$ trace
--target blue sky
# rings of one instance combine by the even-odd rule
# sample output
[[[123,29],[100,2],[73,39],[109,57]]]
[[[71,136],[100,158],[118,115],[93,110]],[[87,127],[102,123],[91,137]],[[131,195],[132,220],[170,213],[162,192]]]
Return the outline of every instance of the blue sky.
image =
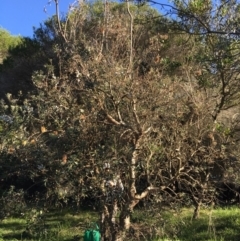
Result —
[[[11,35],[20,35],[26,37],[33,37],[33,27],[39,27],[44,21],[50,17],[55,14],[55,9],[54,0],[49,6],[49,0],[0,0],[0,27],[5,29],[9,31]],[[70,5],[77,1],[71,0],[59,0],[60,13],[67,13]],[[155,0],[158,2],[165,3],[169,2],[166,0]],[[43,11],[46,9],[46,12]]]
[[[48,0],[0,0],[0,27],[5,29],[9,31],[13,35],[20,35],[26,37],[32,37],[33,33],[33,26],[37,27],[41,26],[39,25],[55,13],[55,7],[53,3],[48,6]],[[69,5],[75,1],[73,0],[59,0],[60,12],[64,12],[64,13],[68,12]],[[47,12],[44,12],[44,8],[46,8]]]

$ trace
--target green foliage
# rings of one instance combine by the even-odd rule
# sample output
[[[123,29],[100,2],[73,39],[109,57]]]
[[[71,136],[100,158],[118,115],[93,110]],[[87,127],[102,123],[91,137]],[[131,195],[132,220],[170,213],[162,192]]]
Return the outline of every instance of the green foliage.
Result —
[[[3,62],[0,67],[2,71],[7,69],[9,68],[13,68],[14,64],[18,61],[21,61],[21,59],[25,59],[26,63],[31,57],[31,61],[33,61],[34,55],[39,52],[39,43],[29,38],[25,37],[26,38],[21,38],[21,42],[19,42],[13,46],[9,46],[8,52],[8,56],[3,60]]]
[[[21,43],[22,39],[21,37],[14,36],[10,34],[7,30],[0,28],[0,63],[8,56],[9,52],[8,52],[10,48],[14,48],[15,47],[19,44]]]
[[[26,236],[30,238],[41,240],[47,239],[48,235],[48,232],[46,224],[46,219],[44,211],[40,209],[40,211],[34,208],[23,214],[25,215],[26,223],[26,229],[22,234],[23,237],[27,237]]]
[[[11,186],[9,190],[2,191],[1,196],[0,202],[1,206],[0,218],[3,219],[7,217],[14,216],[16,215],[19,216],[25,212],[27,206],[25,200],[24,195],[24,191],[22,190],[16,190],[14,186]]]

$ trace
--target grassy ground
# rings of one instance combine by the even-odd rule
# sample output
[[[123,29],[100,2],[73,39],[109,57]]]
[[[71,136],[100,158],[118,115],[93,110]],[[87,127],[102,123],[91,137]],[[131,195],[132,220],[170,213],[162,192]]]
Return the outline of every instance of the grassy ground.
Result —
[[[97,213],[89,211],[84,211],[78,212],[71,210],[57,211],[53,211],[41,214],[41,210],[37,210],[30,213],[21,217],[13,217],[5,219],[0,223],[0,241],[15,241],[19,240],[26,241],[44,240],[53,241],[65,241],[82,240],[81,238],[85,229],[89,226],[92,221],[97,221]]]
[[[191,218],[193,210],[189,209],[183,209],[180,211],[165,211],[160,213],[156,211],[149,213],[145,210],[141,211],[136,211],[133,215],[133,223],[131,232],[131,240],[166,241],[240,241],[240,209],[236,207],[220,209],[211,210],[207,209],[202,211],[199,220],[193,220]],[[41,240],[48,241],[78,241],[82,240],[83,233],[90,223],[97,220],[97,213],[89,211],[81,211],[77,212],[72,210],[66,210],[57,212],[55,211],[45,213],[41,213],[40,210],[34,210],[30,213],[19,217],[14,217],[8,218],[0,222],[0,241],[17,241],[15,240],[29,241]]]
[[[165,231],[166,240],[196,241],[240,241],[240,209],[237,207],[232,207],[230,208],[221,208],[212,210],[208,209],[202,210],[200,216],[198,220],[192,220],[193,210],[189,209],[182,209],[179,213],[173,212],[167,212],[164,214],[165,226],[163,230],[163,236]]]

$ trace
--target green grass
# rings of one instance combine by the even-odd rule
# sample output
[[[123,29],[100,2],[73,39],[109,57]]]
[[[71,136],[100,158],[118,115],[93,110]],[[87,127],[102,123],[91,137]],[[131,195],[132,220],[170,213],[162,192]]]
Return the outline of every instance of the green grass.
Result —
[[[201,211],[199,220],[192,220],[193,209],[170,210],[149,212],[145,210],[138,210],[133,213],[132,221],[135,231],[129,240],[166,241],[240,241],[240,209],[237,207],[230,207],[232,208],[205,209]],[[20,217],[13,217],[5,219],[0,223],[0,241],[14,241],[18,240],[27,241],[33,241],[37,240],[42,241],[67,241],[82,240],[83,233],[90,223],[97,220],[98,216],[97,212],[85,211],[80,211],[76,212],[72,210],[66,210],[62,211],[52,211],[44,214],[38,219],[30,219],[28,215]],[[29,230],[25,229],[29,226]]]
[[[144,227],[154,227],[153,237],[145,240],[158,241],[240,241],[240,208],[236,207],[231,207],[229,208],[205,209],[201,211],[199,219],[195,220],[192,219],[193,209],[189,208],[184,208],[180,210],[169,210],[158,213],[155,210],[155,215],[151,214],[152,216],[148,215],[146,211],[135,211],[133,218],[133,222],[141,223],[145,223]],[[139,240],[144,240],[143,237]]]
[[[66,210],[62,211],[54,211],[46,213],[40,219],[29,222],[29,217],[13,218],[8,218],[3,220],[0,224],[0,241],[14,241],[18,240],[27,241],[43,240],[54,241],[60,241],[67,240],[65,241],[79,240],[83,235],[84,230],[88,227],[90,223],[97,220],[97,215],[95,212],[87,211],[81,211],[77,212]]]
[[[168,224],[166,225],[165,232],[169,239],[174,237],[182,241],[232,241],[236,241],[240,240],[240,209],[236,207],[222,209],[220,208],[214,210],[206,209],[202,210],[199,219],[193,221],[192,216],[193,210],[189,209],[183,209],[177,214],[173,212],[169,212],[165,214],[165,219],[168,220]]]

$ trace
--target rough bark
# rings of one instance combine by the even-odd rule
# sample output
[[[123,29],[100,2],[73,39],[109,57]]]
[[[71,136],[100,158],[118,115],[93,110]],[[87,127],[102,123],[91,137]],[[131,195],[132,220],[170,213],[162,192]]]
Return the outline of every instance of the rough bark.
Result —
[[[200,214],[201,204],[201,202],[197,202],[199,203],[196,203],[193,215],[193,219],[195,220],[199,218]]]

